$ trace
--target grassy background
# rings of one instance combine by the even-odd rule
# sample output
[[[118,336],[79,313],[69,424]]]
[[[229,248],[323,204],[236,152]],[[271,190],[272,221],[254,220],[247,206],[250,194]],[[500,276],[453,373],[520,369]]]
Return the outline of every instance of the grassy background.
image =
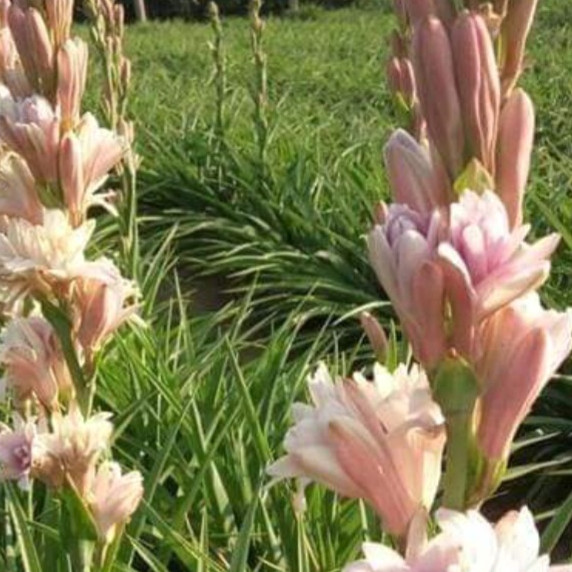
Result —
[[[302,518],[293,514],[289,484],[269,488],[263,469],[280,454],[293,400],[305,398],[304,378],[321,358],[342,372],[372,362],[355,317],[361,307],[369,308],[388,325],[392,315],[368,265],[363,240],[375,201],[387,196],[387,185],[380,157],[384,141],[399,122],[382,77],[392,17],[384,7],[326,12],[314,9],[303,13],[304,19],[269,19],[264,35],[269,87],[269,142],[265,164],[258,163],[251,92],[254,76],[247,20],[231,19],[224,21],[227,78],[224,142],[215,139],[215,87],[212,83],[211,28],[206,24],[156,23],[127,29],[128,52],[134,63],[133,115],[137,118],[139,152],[143,159],[140,182],[144,309],[150,328],[126,333],[104,354],[98,395],[101,407],[118,412],[117,452],[125,465],[139,467],[146,479],[146,504],[130,525],[119,570],[183,571],[254,570],[334,571],[356,555],[364,538],[380,539],[375,519],[361,503],[344,501],[316,487],[309,489],[307,511]],[[555,261],[553,277],[543,293],[547,303],[562,308],[572,303],[570,276],[572,244],[571,158],[572,6],[559,0],[541,1],[524,83],[538,106],[537,144],[526,210],[536,236],[556,227],[564,239]],[[547,517],[572,488],[567,461],[571,458],[572,405],[571,384],[567,365],[559,379],[552,383],[525,427],[509,478],[488,510],[492,513],[529,501],[541,517]],[[97,99],[95,83],[87,106],[93,107]],[[561,557],[571,552],[564,539]],[[102,225],[102,238],[112,227]],[[37,530],[38,542],[47,530]]]

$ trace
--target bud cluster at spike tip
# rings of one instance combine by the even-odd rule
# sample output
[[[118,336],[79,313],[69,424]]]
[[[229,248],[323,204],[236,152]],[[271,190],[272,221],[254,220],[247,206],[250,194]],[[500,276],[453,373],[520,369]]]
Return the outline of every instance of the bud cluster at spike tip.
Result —
[[[454,12],[449,1],[431,1],[403,0],[398,11],[401,30],[394,33],[393,49],[387,68],[388,84],[401,101],[406,101],[411,114],[409,129],[420,145],[417,155],[430,154],[434,176],[442,177],[441,165],[445,175],[439,186],[439,195],[453,202],[456,193],[467,187],[480,190],[486,188],[494,190],[506,205],[512,226],[522,222],[522,202],[529,171],[534,129],[534,109],[527,94],[516,86],[523,66],[524,48],[536,7],[536,0],[515,0],[498,7],[502,12],[488,17],[479,2],[471,4],[472,9]],[[403,162],[398,153],[386,152],[386,162],[390,179],[396,179],[391,173],[406,171],[399,177],[404,181],[421,180],[426,171],[425,162]],[[389,141],[388,149],[392,151],[399,141]]]

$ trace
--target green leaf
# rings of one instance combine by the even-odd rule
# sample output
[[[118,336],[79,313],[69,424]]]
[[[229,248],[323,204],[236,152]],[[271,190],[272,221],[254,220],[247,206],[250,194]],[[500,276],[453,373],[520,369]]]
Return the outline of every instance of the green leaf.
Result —
[[[572,520],[572,495],[571,493],[564,503],[559,507],[554,516],[544,531],[541,537],[541,553],[550,553],[556,546],[568,526]]]
[[[43,572],[39,557],[37,553],[33,539],[28,528],[28,524],[24,510],[22,506],[14,484],[10,483],[5,483],[5,487],[9,502],[9,509],[14,525],[15,530],[20,548],[21,556],[25,572]]]

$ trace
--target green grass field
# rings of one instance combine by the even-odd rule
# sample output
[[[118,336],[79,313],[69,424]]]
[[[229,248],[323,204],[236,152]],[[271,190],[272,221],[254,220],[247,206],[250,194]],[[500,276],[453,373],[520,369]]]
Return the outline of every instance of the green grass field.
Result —
[[[144,309],[150,327],[121,338],[105,356],[100,383],[100,405],[121,412],[115,421],[120,433],[116,446],[127,465],[141,469],[146,479],[145,505],[130,525],[123,559],[139,570],[165,571],[250,570],[335,571],[357,554],[363,537],[379,538],[379,531],[365,504],[341,500],[317,487],[309,489],[307,513],[295,518],[290,500],[293,490],[283,483],[270,489],[263,469],[280,454],[292,402],[305,395],[304,378],[321,358],[344,372],[372,362],[371,351],[363,339],[356,317],[365,306],[389,326],[392,314],[367,263],[364,240],[375,201],[388,196],[381,156],[383,141],[400,122],[384,83],[383,70],[392,18],[389,8],[308,12],[309,19],[269,19],[263,36],[268,70],[268,143],[264,163],[259,162],[251,92],[255,77],[247,19],[223,20],[226,73],[223,133],[216,131],[216,97],[211,50],[213,32],[208,24],[156,23],[128,28],[128,52],[133,59],[135,84],[131,110],[138,124],[138,150],[142,158],[140,190]],[[572,5],[561,0],[544,0],[531,41],[524,85],[537,105],[537,141],[526,209],[536,235],[554,227],[563,237],[551,280],[542,293],[551,305],[561,308],[572,303],[572,128]],[[564,374],[548,388],[525,427],[509,478],[487,510],[493,515],[506,504],[530,503],[540,517],[548,517],[572,487],[572,379]]]

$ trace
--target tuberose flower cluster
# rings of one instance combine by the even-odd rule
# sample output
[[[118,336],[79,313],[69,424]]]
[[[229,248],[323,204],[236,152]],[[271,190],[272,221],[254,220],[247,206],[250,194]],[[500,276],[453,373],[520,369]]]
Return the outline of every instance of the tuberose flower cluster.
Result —
[[[295,423],[285,438],[286,455],[268,469],[275,479],[297,477],[303,487],[314,480],[347,497],[364,499],[380,516],[384,529],[399,540],[403,555],[376,543],[364,545],[365,560],[347,566],[346,572],[432,571],[520,572],[549,569],[548,556],[539,557],[539,536],[527,508],[508,514],[493,528],[476,510],[501,483],[516,432],[539,394],[572,349],[572,309],[561,312],[544,308],[537,292],[550,274],[550,258],[560,242],[556,234],[531,242],[526,240],[531,226],[523,223],[523,201],[533,143],[534,109],[528,94],[516,86],[522,68],[525,43],[536,9],[536,0],[508,0],[491,3],[467,0],[463,10],[450,0],[395,0],[400,29],[395,32],[388,69],[389,84],[399,104],[409,116],[408,130],[398,129],[386,144],[385,155],[393,202],[376,207],[376,222],[367,239],[371,264],[398,317],[418,365],[389,371],[376,363],[372,381],[359,375],[333,381],[323,365],[309,381],[313,405],[297,404],[294,410]],[[383,353],[384,333],[370,314],[361,319],[378,357]],[[428,540],[427,523],[437,498],[441,506],[435,517],[441,532]]]
[[[95,380],[94,356],[125,321],[135,316],[136,285],[123,277],[113,261],[103,256],[92,260],[87,253],[96,222],[87,216],[97,206],[115,213],[114,193],[106,189],[106,180],[128,150],[128,142],[116,133],[101,126],[91,113],[82,114],[81,105],[87,79],[88,47],[83,40],[71,36],[74,0],[0,0],[0,306],[8,320],[0,339],[0,363],[4,371],[3,390],[13,410],[13,427],[3,426],[0,436],[1,475],[5,479],[17,479],[24,488],[31,479],[37,479],[55,491],[72,491],[96,526],[101,545],[109,544],[137,507],[143,494],[142,477],[138,472],[122,474],[118,464],[108,461],[113,426],[107,413],[91,413]]]

